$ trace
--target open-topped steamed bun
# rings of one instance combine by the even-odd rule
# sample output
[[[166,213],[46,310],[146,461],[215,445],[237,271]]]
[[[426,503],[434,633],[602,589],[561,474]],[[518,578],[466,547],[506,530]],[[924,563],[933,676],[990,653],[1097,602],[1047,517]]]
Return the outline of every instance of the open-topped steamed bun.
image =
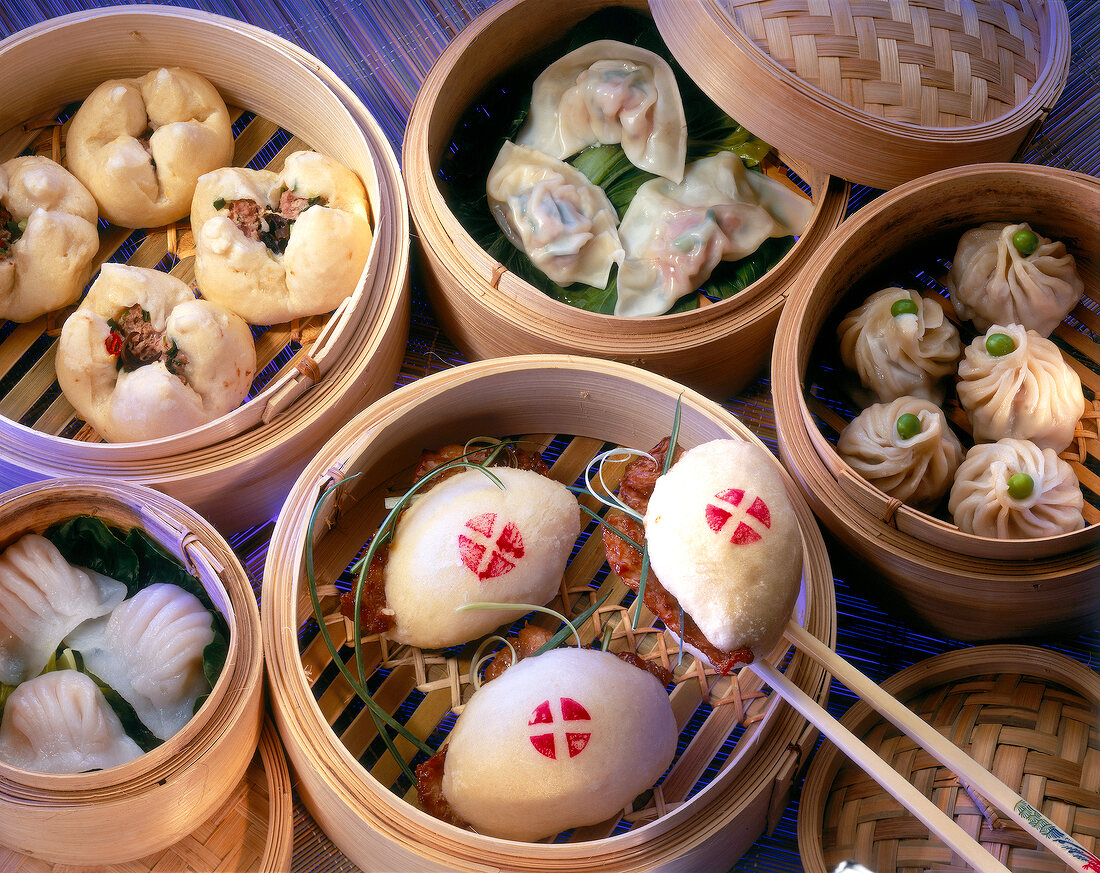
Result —
[[[656,480],[644,519],[651,569],[712,645],[725,652],[748,650],[756,657],[765,657],[778,640],[789,619],[800,588],[803,546],[800,530],[777,464],[767,451],[754,444],[735,440],[715,440],[686,451],[665,475]]]
[[[657,678],[609,653],[587,649],[558,649],[521,661],[475,693],[451,732],[444,765],[442,791],[452,810],[482,834],[509,839],[533,841],[567,829],[601,822],[621,811],[660,777],[674,756],[678,731],[668,697]]]
[[[187,216],[199,176],[233,162],[233,135],[227,108],[214,86],[199,74],[179,68],[158,68],[139,78],[105,81],[87,97],[71,121],[67,142],[67,162],[70,169],[93,194],[105,219],[124,227],[157,227]]]
[[[474,602],[547,603],[555,594],[580,527],[580,515],[576,499],[562,484],[532,471],[502,467],[491,470],[505,486],[502,490],[484,473],[470,469],[449,478],[415,500],[398,523],[385,570],[385,599],[397,622],[388,635],[396,641],[426,648],[439,648],[468,641],[524,614],[527,609],[454,611],[461,605]]]

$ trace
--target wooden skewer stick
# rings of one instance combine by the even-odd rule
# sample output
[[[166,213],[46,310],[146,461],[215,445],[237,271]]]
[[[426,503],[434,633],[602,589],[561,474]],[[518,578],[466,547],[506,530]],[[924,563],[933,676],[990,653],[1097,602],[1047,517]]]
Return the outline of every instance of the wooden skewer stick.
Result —
[[[792,620],[784,633],[798,648],[825,668],[880,714],[945,766],[952,770],[964,785],[978,792],[1039,842],[1080,873],[1100,873],[1100,861],[1072,837],[942,735],[933,727],[886,692],[877,684]]]
[[[748,666],[771,686],[783,699],[812,723],[843,752],[911,812],[978,873],[1008,873],[1008,869],[995,858],[934,803],[889,766],[868,747],[767,660],[761,659]]]

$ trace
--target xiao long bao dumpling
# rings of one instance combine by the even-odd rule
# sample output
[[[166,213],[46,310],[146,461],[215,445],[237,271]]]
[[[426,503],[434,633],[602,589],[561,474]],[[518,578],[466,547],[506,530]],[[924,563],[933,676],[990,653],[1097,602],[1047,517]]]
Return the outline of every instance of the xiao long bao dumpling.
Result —
[[[931,508],[948,492],[964,453],[961,443],[950,428],[942,409],[922,398],[905,396],[886,404],[875,404],[862,412],[842,430],[837,445],[838,453],[859,475],[890,496],[918,508]]]
[[[957,390],[960,402],[970,421],[975,442],[993,442],[1005,437],[1031,440],[1041,447],[1060,452],[1071,443],[1076,426],[1086,407],[1080,377],[1064,360],[1058,347],[1051,341],[1019,325],[1011,324],[1006,326],[994,325],[984,335],[976,337],[968,347],[959,366]]]
[[[985,331],[991,324],[1017,323],[1044,336],[1049,336],[1082,297],[1084,286],[1073,257],[1062,242],[1050,240],[1034,232],[1028,224],[988,223],[963,233],[947,281],[950,296],[960,317],[972,321],[977,329]]]
[[[363,184],[351,170],[316,152],[300,151],[287,156],[281,173],[230,167],[217,170],[200,178],[191,207],[191,220],[196,246],[195,273],[202,295],[236,313],[252,324],[273,324],[333,310],[355,290],[371,250],[370,209]]]
[[[943,379],[954,372],[961,352],[961,342],[956,328],[945,316],[942,306],[934,299],[922,297],[918,292],[897,287],[891,287],[872,294],[861,306],[846,315],[838,327],[841,357],[845,365],[858,373],[861,383],[875,394],[879,402],[887,402],[905,395],[918,396],[939,404],[944,398]]]
[[[639,168],[679,183],[684,175],[687,136],[685,113],[673,71],[665,60],[644,48],[612,40],[599,40],[577,48],[549,66],[534,82],[528,121],[517,137],[517,144],[533,148],[558,159],[565,159],[592,145],[620,143],[628,159]]]
[[[105,219],[123,227],[154,227],[177,221],[188,214],[198,178],[205,173],[232,163],[234,143],[228,110],[214,86],[201,75],[179,68],[160,68],[140,78],[105,81],[89,95],[71,121],[66,143],[68,166],[93,194]]]
[[[126,733],[121,722],[94,681],[85,674],[72,670],[47,672],[21,684],[9,697],[3,709],[3,720],[0,726],[0,759],[16,767],[43,773],[77,773],[117,766],[135,759],[144,752]]]
[[[242,319],[215,303],[196,299],[192,290],[178,278],[159,271],[106,263],[79,309],[66,320],[59,342],[56,365],[58,382],[71,405],[105,439],[112,442],[150,440],[178,433],[207,423],[235,409],[247,395],[256,367],[255,348],[248,326]]]
[[[99,247],[97,224],[98,213],[94,198],[72,174],[47,157],[21,156],[0,164],[0,318],[26,323],[45,313],[75,303],[91,275],[94,257]]]
[[[563,286],[578,282],[600,287],[606,287],[612,264],[622,262],[623,252],[618,232],[618,216],[606,194],[572,166],[536,150],[505,142],[488,176],[487,195],[491,213],[509,241],[528,256],[534,265],[555,282]]]
[[[949,509],[958,527],[965,532],[986,537],[1019,539],[1053,536],[1084,528],[1083,496],[1073,469],[1050,448],[1043,449],[1026,440],[1005,438],[995,442],[973,446],[960,467],[950,495]]]
[[[648,316],[664,314],[679,298],[704,284],[720,260],[738,260],[754,253],[766,239],[801,234],[812,216],[813,202],[761,173],[748,171],[738,156],[728,151],[691,163],[680,185],[658,177],[641,185],[623,216],[619,231],[626,255],[618,274],[615,315]]]

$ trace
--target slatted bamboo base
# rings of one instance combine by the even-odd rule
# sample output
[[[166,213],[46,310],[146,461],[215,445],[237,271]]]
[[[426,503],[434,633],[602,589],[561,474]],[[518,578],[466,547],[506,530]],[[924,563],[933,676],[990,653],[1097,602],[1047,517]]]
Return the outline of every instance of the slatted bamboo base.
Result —
[[[1044,649],[1002,646],[957,651],[925,661],[887,680],[882,685],[966,752],[1095,855],[1100,849],[1100,679],[1083,665]],[[827,742],[815,757],[805,783],[799,817],[799,844],[807,873],[824,873],[846,859],[855,859],[880,873],[955,873],[966,868],[937,838]],[[1015,873],[1062,873],[1067,867],[977,793],[960,784],[953,774],[860,702],[841,720]]]

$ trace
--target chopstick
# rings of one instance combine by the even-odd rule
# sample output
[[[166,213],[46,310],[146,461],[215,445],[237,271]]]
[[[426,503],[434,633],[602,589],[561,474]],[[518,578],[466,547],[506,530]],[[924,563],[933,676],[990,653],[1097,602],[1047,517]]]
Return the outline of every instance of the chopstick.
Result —
[[[748,666],[763,679],[789,704],[812,723],[842,751],[912,813],[978,873],[1008,873],[1008,869],[968,834],[949,816],[887,764],[780,671],[765,659],[759,659]]]
[[[942,735],[933,727],[886,692],[876,683],[792,620],[785,630],[785,635],[800,650],[825,668],[908,737],[921,746],[942,764],[952,770],[964,784],[975,789],[1003,813],[1009,816],[1029,834],[1077,871],[1100,873],[1100,861],[1072,837]]]

